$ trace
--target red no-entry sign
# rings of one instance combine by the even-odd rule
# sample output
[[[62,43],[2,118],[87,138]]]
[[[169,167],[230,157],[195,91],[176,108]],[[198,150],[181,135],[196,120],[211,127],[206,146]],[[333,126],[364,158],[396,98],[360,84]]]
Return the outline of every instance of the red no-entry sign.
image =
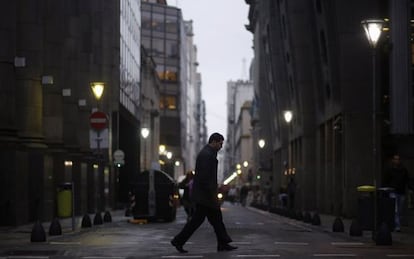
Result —
[[[97,112],[93,112],[90,116],[90,127],[96,130],[101,130],[106,128],[108,124],[108,119],[105,113],[104,112],[96,111]]]

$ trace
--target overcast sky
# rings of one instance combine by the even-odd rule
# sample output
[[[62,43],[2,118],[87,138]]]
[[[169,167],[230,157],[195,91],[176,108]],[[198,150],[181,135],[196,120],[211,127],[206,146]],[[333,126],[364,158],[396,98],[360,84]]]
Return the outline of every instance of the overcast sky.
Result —
[[[227,82],[231,80],[248,79],[248,72],[253,55],[252,44],[252,34],[245,29],[245,24],[248,24],[248,6],[244,0],[168,0],[167,3],[172,6],[176,6],[182,10],[184,20],[193,20],[194,42],[198,50],[198,59],[199,65],[198,70],[202,76],[202,97],[206,101],[208,133],[219,132],[226,135],[226,110]]]

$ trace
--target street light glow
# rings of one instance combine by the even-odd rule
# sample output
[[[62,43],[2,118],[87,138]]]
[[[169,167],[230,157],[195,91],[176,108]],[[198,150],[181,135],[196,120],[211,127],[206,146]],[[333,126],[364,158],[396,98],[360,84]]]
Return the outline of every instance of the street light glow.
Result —
[[[258,142],[259,147],[262,148],[266,145],[264,144],[266,144],[264,139],[260,139]]]
[[[370,45],[373,48],[375,48],[380,37],[382,32],[383,24],[384,26],[384,21],[379,19],[369,19],[361,21],[362,28],[363,27]]]
[[[243,164],[243,165],[245,168],[248,167],[248,163],[249,165],[248,161],[244,161]]]
[[[237,173],[234,173],[228,177],[223,183],[225,185],[226,185],[231,182],[231,181],[237,177]]]
[[[284,118],[287,123],[290,123],[293,117],[293,115],[292,111],[288,110],[284,111],[283,114]]]
[[[150,132],[148,128],[145,127],[141,129],[141,136],[145,139],[149,136]]]
[[[159,145],[159,154],[164,154],[164,153],[166,150],[166,146],[164,145]]]
[[[92,82],[90,85],[90,86],[95,97],[98,101],[99,101],[103,94],[104,89],[104,85],[106,85],[102,82]]]

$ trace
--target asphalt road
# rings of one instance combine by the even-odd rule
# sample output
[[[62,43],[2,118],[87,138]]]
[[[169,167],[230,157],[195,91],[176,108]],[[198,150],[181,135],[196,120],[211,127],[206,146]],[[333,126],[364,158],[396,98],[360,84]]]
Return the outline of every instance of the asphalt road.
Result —
[[[3,233],[0,237],[0,259],[7,258],[24,258],[28,259],[59,258],[109,259],[124,258],[341,258],[345,257],[358,258],[414,258],[414,247],[405,245],[377,246],[368,239],[351,237],[344,233],[333,233],[320,227],[259,210],[225,203],[222,209],[225,222],[229,233],[234,241],[232,245],[238,246],[238,249],[230,252],[217,252],[214,231],[207,221],[203,224],[183,248],[189,250],[189,254],[180,254],[169,243],[173,236],[180,231],[185,223],[185,216],[182,208],[179,209],[176,221],[169,223],[158,222],[143,224],[132,224],[128,222],[128,218],[122,216],[114,217],[113,223],[107,223],[86,229],[80,229],[74,232],[66,231],[60,236],[49,236],[46,242],[30,243],[30,233],[20,233],[16,231],[8,236]]]

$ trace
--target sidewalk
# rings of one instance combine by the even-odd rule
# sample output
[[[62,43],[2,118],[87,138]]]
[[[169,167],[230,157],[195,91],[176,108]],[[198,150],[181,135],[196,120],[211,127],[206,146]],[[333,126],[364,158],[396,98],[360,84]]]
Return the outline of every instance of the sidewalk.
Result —
[[[323,214],[319,214],[321,225],[314,225],[310,223],[306,223],[301,220],[293,219],[286,217],[286,218],[291,220],[296,221],[301,225],[315,230],[316,231],[322,231],[328,233],[334,233],[351,239],[357,242],[372,243],[374,246],[376,243],[372,238],[372,230],[367,230],[363,231],[363,236],[350,236],[350,228],[352,221],[352,219],[341,218],[344,228],[344,232],[334,232],[333,227],[336,217],[332,215]],[[409,213],[407,222],[409,222],[408,226],[402,226],[401,232],[391,232],[392,240],[392,246],[401,247],[409,247],[414,245],[414,211]],[[267,213],[270,215],[274,215],[282,217],[285,217],[285,216],[257,208],[253,207],[247,207],[250,209],[258,211],[262,213]]]
[[[404,245],[410,246],[414,245],[414,227],[411,222],[411,226],[402,226],[402,232],[391,232],[392,239],[393,245]],[[344,234],[356,239],[360,239],[366,242],[371,242],[375,245],[375,241],[372,238],[372,230],[363,230],[363,237],[354,237],[349,235],[350,227],[353,219],[347,219],[341,218],[344,225]],[[333,232],[333,224],[336,217],[329,215],[324,215],[320,215],[321,221],[321,227],[324,231]]]
[[[32,230],[35,224],[36,223],[27,224],[15,227],[0,227],[0,249],[4,247],[10,246],[14,244],[27,244],[31,243],[31,238]],[[66,218],[59,218],[59,222],[61,226],[62,235],[50,236],[49,233],[49,229],[52,221],[46,222],[40,222],[45,232],[46,236],[46,242],[63,236],[64,235],[71,235],[76,234],[89,229],[89,230],[95,227],[99,227],[101,225],[94,225],[94,219],[96,214],[88,214],[90,218],[92,224],[91,228],[82,228],[82,220],[84,216],[76,216],[74,223],[74,232],[72,229],[72,217]],[[129,218],[124,216],[126,210],[114,210],[109,212],[113,222],[117,222],[129,219]],[[102,225],[107,224],[112,224],[109,222],[103,222]],[[105,213],[101,213],[102,219],[103,219]]]

